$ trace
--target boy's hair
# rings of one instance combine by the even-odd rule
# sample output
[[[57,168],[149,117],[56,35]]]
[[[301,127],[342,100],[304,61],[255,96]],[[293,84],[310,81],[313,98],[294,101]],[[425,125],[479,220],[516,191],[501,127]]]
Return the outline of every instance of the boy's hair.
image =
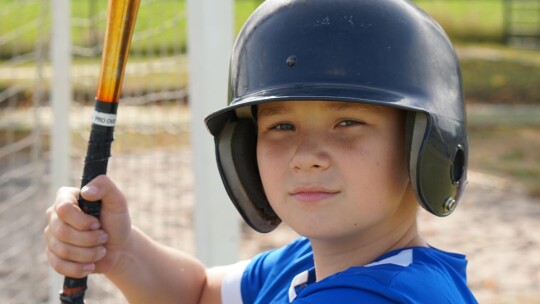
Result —
[[[257,166],[256,155],[257,132],[250,111],[251,106],[266,102],[303,100],[355,102],[388,106],[407,110],[406,137],[411,184],[421,205],[436,216],[446,216],[454,210],[466,184],[466,171],[468,156],[468,146],[465,122],[465,112],[459,63],[451,43],[441,27],[431,18],[408,0],[267,0],[253,13],[240,32],[233,50],[230,66],[228,107],[206,117],[207,128],[215,137],[217,161],[223,182],[232,201],[246,222],[257,231],[266,232],[273,230],[281,221],[270,206],[264,193]]]

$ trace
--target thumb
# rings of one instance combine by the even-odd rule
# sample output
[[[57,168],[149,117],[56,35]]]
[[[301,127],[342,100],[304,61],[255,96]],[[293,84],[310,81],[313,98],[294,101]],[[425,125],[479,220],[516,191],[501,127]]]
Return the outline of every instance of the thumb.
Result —
[[[106,250],[106,255],[96,263],[96,272],[104,272],[108,271],[117,264],[121,256],[121,253],[130,248],[131,221],[126,200],[124,195],[116,185],[106,175],[100,175],[87,184],[81,191],[81,196],[88,201],[102,201],[100,219],[102,229],[107,233],[108,239],[104,245]]]
[[[100,175],[91,181],[81,189],[81,196],[88,201],[102,201],[102,212],[121,213],[127,213],[127,203],[124,195],[111,179],[105,175]]]
[[[101,208],[100,220],[103,230],[108,233],[109,238],[105,246],[108,251],[121,248],[126,245],[131,229],[131,221],[126,200],[124,195],[116,185],[106,175],[100,175],[93,180],[81,189],[81,196],[88,201],[96,201],[101,200],[102,203]]]

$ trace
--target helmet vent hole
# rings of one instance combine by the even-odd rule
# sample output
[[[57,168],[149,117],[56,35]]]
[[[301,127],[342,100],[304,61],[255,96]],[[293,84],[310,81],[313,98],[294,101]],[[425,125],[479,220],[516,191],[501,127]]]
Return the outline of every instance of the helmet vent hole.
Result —
[[[455,184],[459,183],[463,176],[465,168],[465,153],[463,147],[459,144],[454,155],[452,163],[451,173],[451,177],[454,184]]]
[[[296,64],[297,60],[296,56],[293,55],[289,56],[286,60],[286,64],[290,67],[294,67]]]

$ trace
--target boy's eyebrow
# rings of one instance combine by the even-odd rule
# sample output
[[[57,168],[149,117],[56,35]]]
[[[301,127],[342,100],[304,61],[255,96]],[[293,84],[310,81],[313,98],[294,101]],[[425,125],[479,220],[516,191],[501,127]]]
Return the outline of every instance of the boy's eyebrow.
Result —
[[[281,114],[285,113],[289,111],[290,111],[290,107],[285,104],[274,104],[276,105],[272,105],[263,107],[258,107],[257,117],[265,116],[269,116]]]
[[[331,102],[329,103],[325,103],[323,107],[326,110],[335,112],[339,111],[362,110],[366,110],[370,106],[362,103],[338,102]],[[257,117],[265,116],[269,116],[283,114],[288,112],[291,110],[290,106],[285,103],[279,103],[281,104],[269,105],[262,107],[258,107]]]
[[[354,110],[364,110],[368,108],[369,106],[365,104],[361,103],[341,102],[333,102],[331,103],[326,104],[323,106],[327,109],[326,110],[333,111]]]

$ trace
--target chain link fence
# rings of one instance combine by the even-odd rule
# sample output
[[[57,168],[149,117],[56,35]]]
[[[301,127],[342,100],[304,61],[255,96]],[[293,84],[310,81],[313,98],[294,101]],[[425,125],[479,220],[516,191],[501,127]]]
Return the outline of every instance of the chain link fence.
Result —
[[[47,153],[45,140],[46,133],[43,127],[40,109],[46,102],[45,78],[46,38],[47,26],[48,7],[37,1],[10,1],[0,4],[0,20],[7,20],[11,15],[19,14],[18,18],[25,21],[13,27],[7,21],[0,23],[1,28],[0,43],[1,56],[0,63],[0,224],[0,303],[38,303],[46,299],[47,288],[42,282],[47,282],[47,269],[45,265],[44,246],[41,234],[44,224],[44,215],[45,202],[39,198],[43,197],[48,174],[46,164]],[[36,35],[33,45],[23,45],[17,42],[26,35]]]

